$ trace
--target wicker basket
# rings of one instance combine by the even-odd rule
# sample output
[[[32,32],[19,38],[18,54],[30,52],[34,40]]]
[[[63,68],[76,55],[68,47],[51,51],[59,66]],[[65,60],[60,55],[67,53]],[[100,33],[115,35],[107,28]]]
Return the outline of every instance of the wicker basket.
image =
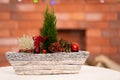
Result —
[[[37,54],[25,53],[9,52],[6,53],[6,56],[10,63],[13,67],[16,73],[16,74],[25,75],[32,75],[47,74],[66,74],[75,73],[79,73],[79,71],[81,67],[82,63],[83,65],[89,55],[89,52],[85,51],[80,51],[78,52],[71,52],[69,53],[61,52],[50,54]]]

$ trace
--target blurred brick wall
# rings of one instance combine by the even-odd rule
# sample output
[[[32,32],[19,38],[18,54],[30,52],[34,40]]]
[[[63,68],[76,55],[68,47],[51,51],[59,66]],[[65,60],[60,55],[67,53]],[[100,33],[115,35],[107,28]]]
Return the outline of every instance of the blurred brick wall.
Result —
[[[93,57],[100,54],[104,54],[108,56],[112,59],[119,63],[120,63],[120,1],[118,0],[105,0],[105,2],[104,3],[100,3],[100,0],[59,0],[61,1],[56,4],[50,8],[54,8],[57,18],[57,28],[60,29],[66,29],[75,30],[73,29],[80,30],[86,30],[86,50],[90,51],[91,53],[91,59],[89,60],[92,60],[92,56]],[[31,1],[33,0],[23,0],[23,2],[19,3],[18,4],[17,0],[0,0],[0,66],[7,65],[9,64],[7,63],[6,65],[5,52],[7,51],[16,50],[18,49],[17,42],[17,38],[23,35],[23,34],[27,34],[31,36],[40,34],[39,33],[43,23],[43,13],[47,5],[44,1],[48,1],[46,0],[39,0],[39,3],[35,4]]]

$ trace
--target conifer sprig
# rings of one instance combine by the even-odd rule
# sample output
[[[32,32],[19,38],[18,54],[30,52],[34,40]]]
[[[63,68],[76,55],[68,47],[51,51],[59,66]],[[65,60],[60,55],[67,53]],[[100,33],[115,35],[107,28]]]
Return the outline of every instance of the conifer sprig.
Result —
[[[54,15],[54,11],[49,11],[48,7],[47,7],[45,12],[44,15],[44,22],[42,30],[42,34],[41,32],[42,36],[43,37],[47,36],[49,38],[44,42],[43,43],[42,48],[46,49],[49,53],[48,46],[49,48],[50,44],[57,41],[57,36],[56,23],[56,16]]]

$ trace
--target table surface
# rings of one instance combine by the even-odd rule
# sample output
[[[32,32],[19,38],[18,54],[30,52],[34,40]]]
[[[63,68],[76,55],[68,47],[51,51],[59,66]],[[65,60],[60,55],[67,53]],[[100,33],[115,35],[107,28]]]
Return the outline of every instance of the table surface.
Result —
[[[120,80],[120,72],[109,69],[102,68],[90,66],[82,66],[81,70],[80,70],[79,74],[68,74],[52,75],[16,75],[12,67],[10,66],[6,66],[8,67],[0,67],[0,79],[3,80]]]

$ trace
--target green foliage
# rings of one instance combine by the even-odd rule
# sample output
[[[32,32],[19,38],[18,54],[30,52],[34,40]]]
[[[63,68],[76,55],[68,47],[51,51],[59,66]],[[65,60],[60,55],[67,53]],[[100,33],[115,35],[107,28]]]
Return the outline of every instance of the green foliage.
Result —
[[[41,32],[42,36],[42,37],[46,37],[47,35],[48,39],[47,40],[43,42],[42,48],[46,49],[49,53],[48,48],[50,45],[52,43],[57,41],[57,36],[56,23],[56,16],[54,15],[54,11],[49,12],[49,10],[47,6],[45,13],[44,14],[44,22],[42,30],[42,34]]]

